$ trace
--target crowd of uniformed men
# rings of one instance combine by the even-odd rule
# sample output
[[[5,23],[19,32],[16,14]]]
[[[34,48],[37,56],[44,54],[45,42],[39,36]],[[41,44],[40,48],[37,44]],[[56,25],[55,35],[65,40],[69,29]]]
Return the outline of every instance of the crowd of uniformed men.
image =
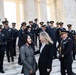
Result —
[[[57,50],[60,54],[60,51],[59,51],[62,45],[61,44],[61,37],[60,35],[62,30],[66,31],[66,28],[62,27],[64,26],[64,23],[62,22],[58,22],[56,23],[56,27],[53,26],[55,25],[54,21],[47,21],[47,22],[45,25],[44,22],[40,22],[38,25],[38,19],[36,19],[38,18],[34,19],[34,23],[33,21],[29,21],[29,25],[28,26],[26,22],[22,22],[21,25],[20,29],[18,30],[15,28],[16,24],[17,23],[12,23],[12,28],[9,27],[9,22],[6,18],[4,22],[3,20],[2,23],[4,25],[0,25],[0,72],[3,73],[4,73],[3,67],[3,63],[5,52],[7,56],[7,61],[10,62],[10,61],[14,62],[14,56],[16,56],[16,46],[17,36],[18,38],[18,45],[20,49],[20,42],[22,38],[25,34],[28,35],[26,34],[30,35],[33,41],[34,46],[37,46],[38,45],[37,41],[37,37],[39,39],[39,38],[39,33],[43,31],[46,31],[49,35],[53,41],[54,42],[53,46],[54,50],[54,54],[53,58],[55,59],[58,58],[57,55]],[[72,25],[70,24],[67,25],[68,29],[68,33],[69,39],[70,37],[73,41],[73,43],[72,56],[75,61],[76,47],[76,34],[75,30],[72,30]],[[39,41],[39,49],[41,45],[40,40]],[[68,39],[64,42],[66,43]],[[65,52],[67,53],[66,50]],[[20,62],[20,59],[19,60]],[[70,62],[70,59],[69,60]]]

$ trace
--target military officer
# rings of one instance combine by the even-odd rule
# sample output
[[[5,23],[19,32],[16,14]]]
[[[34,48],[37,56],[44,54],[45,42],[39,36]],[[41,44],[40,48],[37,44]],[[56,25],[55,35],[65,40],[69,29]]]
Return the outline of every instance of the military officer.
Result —
[[[72,26],[73,25],[69,24],[67,25],[69,34],[68,35],[73,41],[74,44],[74,39],[73,35],[75,32],[75,30],[72,30]],[[75,61],[75,56],[74,58],[75,54],[73,49],[73,58]]]
[[[48,27],[50,22],[48,21],[47,21],[47,25]]]
[[[73,33],[73,39],[74,37],[73,42],[73,58],[75,61],[76,49],[76,33]]]
[[[49,34],[52,40],[55,41],[56,41],[55,36],[54,24],[54,21],[50,21],[49,23],[49,27],[48,25],[47,28],[50,32],[50,34]]]
[[[16,56],[16,43],[18,30],[15,28],[16,24],[16,23],[13,22],[12,25],[12,39],[13,51],[13,55]]]
[[[21,40],[24,35],[26,35],[26,22],[22,22],[20,30],[18,32],[18,47],[19,45]]]
[[[44,25],[44,22],[40,22],[39,25],[40,26],[37,31],[37,35],[39,36],[40,31],[42,31],[41,27]]]
[[[49,26],[47,26],[47,31],[50,33],[48,33],[52,40],[53,40],[54,44],[53,43],[54,54],[53,58],[57,58],[57,54],[56,43],[56,30],[54,26],[54,21],[50,21],[49,24]]]
[[[37,32],[39,27],[38,24],[38,19],[36,19],[38,18],[34,19],[34,24],[33,22],[34,26],[34,30],[35,32],[34,39],[35,44],[37,47]]]
[[[46,25],[42,25],[41,28],[43,30],[39,32],[46,31]]]
[[[42,21],[38,24],[40,24],[40,27],[45,23]]]
[[[56,22],[55,33],[56,31],[56,51],[58,51],[58,41],[59,43],[58,39],[59,41],[58,35],[59,35],[57,31],[60,27],[59,22]]]
[[[75,33],[75,30],[72,30],[72,26],[73,25],[69,24],[66,26],[68,27],[69,35],[68,35],[73,41],[73,33]]]
[[[29,21],[29,25],[31,28],[31,29],[33,36],[33,40],[35,46],[35,37],[34,39],[35,33],[35,28],[33,22],[34,21]]]
[[[59,22],[57,22],[56,24],[56,28],[57,30],[60,26],[59,27]]]
[[[27,26],[27,35],[31,35],[30,36],[33,41],[33,34],[30,26]]]
[[[59,38],[57,36],[59,35],[57,31],[60,27],[59,22],[56,22],[56,28],[55,26],[56,35],[56,39],[57,43]]]
[[[65,69],[66,70],[68,75],[76,75],[76,74],[73,73],[72,68],[72,61],[73,63],[72,54],[73,42],[71,38],[68,37],[68,31],[64,30],[62,30],[60,34],[60,35],[62,39],[60,43],[60,48],[59,46],[60,53],[59,58],[61,66],[61,75],[66,75]]]
[[[62,22],[59,23],[60,27],[61,30],[67,30],[63,27],[64,23]]]
[[[5,25],[5,21],[2,21],[2,24]]]
[[[1,73],[5,73],[3,69],[3,64],[4,56],[5,48],[4,50],[5,41],[5,37],[2,31],[2,25],[0,25],[0,71]]]
[[[61,30],[67,30],[63,27],[64,23],[62,22],[59,23],[60,26],[57,30],[57,34],[58,42],[60,42],[60,35],[59,35]]]
[[[33,36],[33,42],[36,47],[37,45],[37,37],[38,27],[37,23],[33,23],[33,21],[29,21],[29,25],[31,28],[31,29]]]
[[[55,30],[56,28],[56,34],[57,40],[57,42],[59,38],[57,36],[59,36],[58,31],[60,27],[59,22],[57,22],[56,25]]]
[[[18,43],[19,49],[20,51],[21,42],[24,35],[27,35],[26,29],[27,27],[26,26],[26,22],[22,22],[20,30],[18,32]],[[20,66],[21,64],[20,55],[19,54],[18,63]]]
[[[40,32],[44,31],[42,29],[43,24],[44,26],[44,22],[41,21],[39,24],[40,27],[38,28],[37,33],[38,38],[39,42],[39,50],[41,46],[41,43],[39,37]]]
[[[33,34],[30,26],[27,26],[27,36],[28,34],[31,38],[33,40]],[[32,40],[32,44],[31,45],[34,51],[35,51],[34,42]]]
[[[59,25],[59,27],[56,31],[56,35],[58,43],[57,49],[59,49],[60,41],[61,39],[60,34],[61,30],[67,30],[63,27],[64,23],[62,22],[60,22]]]
[[[14,61],[13,53],[12,44],[12,30],[9,26],[8,23],[10,22],[6,21],[5,20],[5,25],[2,31],[3,31],[3,32],[5,36],[5,41],[7,42],[6,49],[7,59],[9,63],[10,61],[10,56],[13,63]]]

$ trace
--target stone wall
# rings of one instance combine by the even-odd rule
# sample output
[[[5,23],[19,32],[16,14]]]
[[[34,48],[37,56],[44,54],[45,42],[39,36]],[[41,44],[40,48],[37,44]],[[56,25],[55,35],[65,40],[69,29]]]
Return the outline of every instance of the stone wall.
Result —
[[[4,20],[4,1],[2,0],[0,0],[0,19],[3,20]]]

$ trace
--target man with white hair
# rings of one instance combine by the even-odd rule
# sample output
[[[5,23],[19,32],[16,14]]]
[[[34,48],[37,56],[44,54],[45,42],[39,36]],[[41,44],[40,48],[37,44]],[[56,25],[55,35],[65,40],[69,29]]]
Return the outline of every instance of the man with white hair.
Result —
[[[66,75],[65,69],[66,70],[68,75],[76,75],[74,72],[73,74],[72,67],[72,61],[73,63],[72,54],[73,42],[71,38],[68,37],[68,31],[64,30],[62,30],[60,34],[62,41],[61,39],[59,50],[60,50],[59,61],[60,59],[61,69],[61,75]]]

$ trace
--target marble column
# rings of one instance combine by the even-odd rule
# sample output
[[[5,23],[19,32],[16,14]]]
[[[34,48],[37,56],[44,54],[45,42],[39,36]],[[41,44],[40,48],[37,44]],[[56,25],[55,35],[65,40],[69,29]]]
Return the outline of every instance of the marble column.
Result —
[[[56,14],[55,12],[56,16],[56,21],[59,22],[61,21],[64,22],[64,12],[65,10],[64,9],[62,0],[56,0],[55,5],[56,9],[55,7]]]
[[[47,17],[49,22],[51,19],[51,14],[50,16],[51,12],[51,0],[46,0],[47,4]]]
[[[0,19],[1,21],[4,20],[4,0],[0,0]]]
[[[38,18],[40,23],[41,19],[41,15],[40,12],[41,14],[40,9],[40,2],[41,1],[37,0],[38,4]]]
[[[55,1],[57,0],[47,0],[47,4],[50,10],[49,13],[48,18],[49,16],[51,21],[52,20],[56,21],[56,8],[55,10],[56,6],[55,7],[56,3]]]
[[[35,0],[23,0],[24,4],[23,2],[24,6],[24,16],[26,17],[24,17],[26,21],[27,22],[31,20],[33,21],[35,17],[36,19],[36,12],[35,8],[36,8],[35,4]]]
[[[64,15],[65,13],[64,18],[65,18],[64,21],[67,28],[67,24],[72,24],[73,26],[72,25],[73,29],[76,29],[76,22],[75,9],[76,11],[75,5],[75,1],[73,0],[63,0],[62,4],[63,2],[64,11]]]
[[[21,5],[22,3],[22,12],[23,10],[22,14],[23,12],[22,18],[23,16],[23,21],[27,22],[28,20],[27,9],[27,5],[26,0],[22,0]]]
[[[16,19],[17,25],[17,29],[19,29],[21,24],[21,19],[20,6],[20,1],[18,0],[15,1],[16,5]]]
[[[40,13],[41,21],[44,21],[46,23],[48,19],[47,18],[47,5],[46,0],[40,0]]]
[[[75,11],[75,25],[76,23],[76,9]],[[75,1],[75,10],[76,8],[76,0]]]
[[[40,19],[39,18],[39,16],[38,5],[39,2],[36,0],[35,1],[35,6],[36,18]]]

